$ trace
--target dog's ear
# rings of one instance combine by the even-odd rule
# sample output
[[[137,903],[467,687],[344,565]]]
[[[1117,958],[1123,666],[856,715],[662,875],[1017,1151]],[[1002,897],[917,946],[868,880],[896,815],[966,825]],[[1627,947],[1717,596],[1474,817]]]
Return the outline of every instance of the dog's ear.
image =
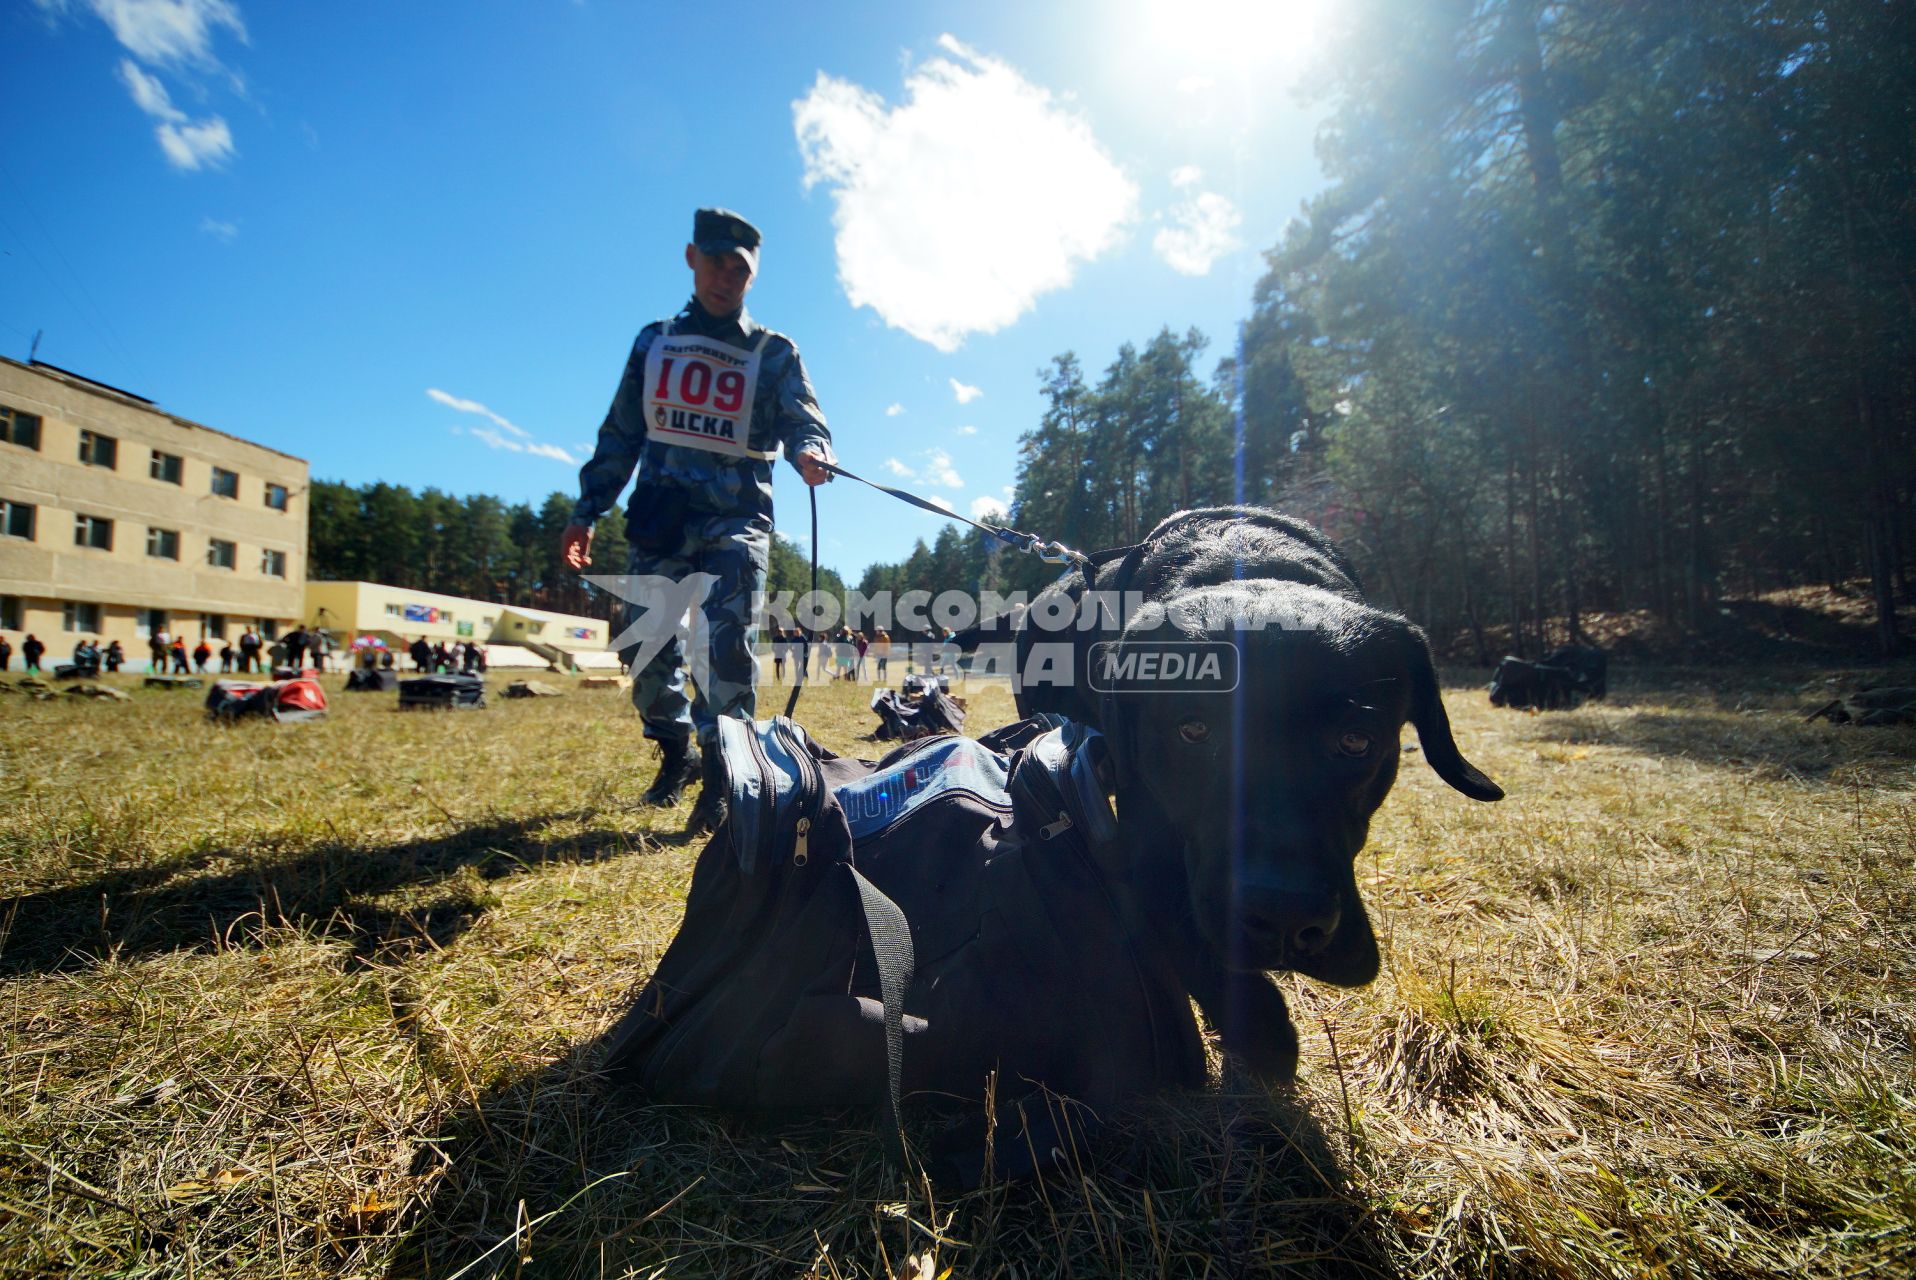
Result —
[[[1436,773],[1452,787],[1473,799],[1486,802],[1500,800],[1505,794],[1500,787],[1463,757],[1454,740],[1438,686],[1435,670],[1426,639],[1418,628],[1406,624],[1405,654],[1411,689],[1410,719],[1416,728],[1424,756]]]

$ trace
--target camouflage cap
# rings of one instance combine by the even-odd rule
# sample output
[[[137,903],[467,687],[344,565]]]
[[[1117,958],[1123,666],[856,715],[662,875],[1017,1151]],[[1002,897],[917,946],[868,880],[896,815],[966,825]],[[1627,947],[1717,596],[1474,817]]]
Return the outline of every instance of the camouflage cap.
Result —
[[[695,212],[693,243],[703,252],[714,255],[735,251],[743,257],[755,275],[758,269],[758,251],[762,236],[755,226],[738,214],[722,208],[701,208]]]

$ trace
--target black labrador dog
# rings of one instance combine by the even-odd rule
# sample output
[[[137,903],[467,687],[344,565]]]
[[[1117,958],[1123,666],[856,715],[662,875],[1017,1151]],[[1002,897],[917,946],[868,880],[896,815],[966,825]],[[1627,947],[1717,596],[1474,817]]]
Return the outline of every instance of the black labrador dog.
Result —
[[[1480,802],[1501,799],[1502,789],[1466,760],[1454,742],[1425,637],[1403,617],[1369,606],[1351,565],[1323,534],[1305,522],[1260,507],[1216,507],[1181,512],[1159,523],[1136,547],[1100,554],[1090,568],[1072,569],[1020,613],[987,624],[967,640],[994,642],[1013,668],[1020,713],[1055,712],[1100,729],[1111,746],[1121,842],[1145,901],[1165,904],[1154,922],[1188,989],[1237,1061],[1266,1078],[1289,1079],[1296,1069],[1297,1039],[1269,970],[1292,970],[1342,987],[1368,984],[1379,970],[1379,950],[1355,881],[1354,860],[1397,774],[1402,726],[1415,725],[1425,760],[1451,787]]]

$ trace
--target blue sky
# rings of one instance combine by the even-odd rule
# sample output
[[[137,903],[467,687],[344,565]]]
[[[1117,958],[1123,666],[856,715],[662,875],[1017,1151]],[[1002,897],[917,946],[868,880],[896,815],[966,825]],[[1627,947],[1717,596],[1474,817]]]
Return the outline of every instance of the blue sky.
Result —
[[[1323,180],[1311,152],[1318,115],[1291,88],[1316,62],[1322,0],[1105,0],[1099,3],[661,5],[590,0],[473,0],[472,4],[259,3],[254,0],[15,0],[0,13],[0,62],[9,90],[0,146],[0,352],[21,360],[40,330],[39,358],[151,398],[172,412],[309,459],[315,478],[399,483],[532,501],[575,487],[635,332],[689,296],[682,250],[696,205],[738,209],[766,234],[751,311],[799,343],[846,467],[975,512],[1006,499],[1020,437],[1040,413],[1036,370],[1074,349],[1094,378],[1123,342],[1196,325],[1214,340],[1204,372],[1229,348],[1267,250]],[[842,480],[821,492],[821,559],[850,577],[937,535],[938,519]],[[781,463],[777,485],[780,529],[805,542],[803,487]]]

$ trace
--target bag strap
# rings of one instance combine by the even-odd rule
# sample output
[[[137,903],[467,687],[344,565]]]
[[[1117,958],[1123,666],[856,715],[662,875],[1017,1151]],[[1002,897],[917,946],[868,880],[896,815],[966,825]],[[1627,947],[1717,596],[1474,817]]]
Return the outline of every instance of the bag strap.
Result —
[[[903,1000],[913,978],[915,960],[908,923],[902,910],[850,863],[846,864],[857,886],[879,976],[888,1062],[888,1090],[885,1102],[882,1139],[887,1156],[902,1174],[907,1168],[901,1109],[903,1038]]]

